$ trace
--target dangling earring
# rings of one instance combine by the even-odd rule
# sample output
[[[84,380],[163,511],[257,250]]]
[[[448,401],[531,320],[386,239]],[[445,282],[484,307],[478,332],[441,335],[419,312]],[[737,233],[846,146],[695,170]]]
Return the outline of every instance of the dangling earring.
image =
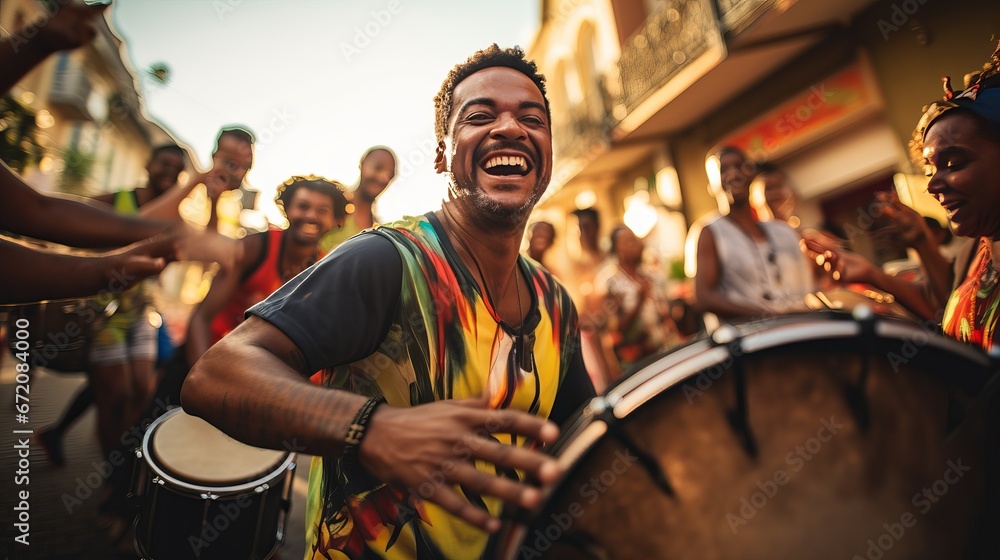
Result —
[[[443,141],[439,141],[436,148],[436,156],[434,162],[435,171],[440,174],[447,172],[447,164],[445,154],[445,145]]]

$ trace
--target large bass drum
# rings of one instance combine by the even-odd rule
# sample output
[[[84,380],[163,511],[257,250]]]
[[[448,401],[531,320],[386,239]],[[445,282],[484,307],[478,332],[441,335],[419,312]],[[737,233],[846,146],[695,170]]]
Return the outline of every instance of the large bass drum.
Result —
[[[654,359],[592,402],[568,425],[551,451],[568,471],[535,511],[506,511],[508,519],[497,540],[499,558],[645,559],[649,558],[748,559],[815,558],[922,559],[994,557],[998,549],[1000,493],[996,364],[984,353],[936,334],[934,325],[876,317],[862,307],[853,314],[813,314],[722,328],[712,336]]]

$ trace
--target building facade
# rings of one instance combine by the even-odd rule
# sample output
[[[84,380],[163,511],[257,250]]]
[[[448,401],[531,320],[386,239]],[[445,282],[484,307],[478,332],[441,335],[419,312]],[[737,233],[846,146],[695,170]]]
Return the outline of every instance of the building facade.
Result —
[[[62,191],[89,196],[143,185],[145,178],[145,167],[152,148],[163,143],[176,143],[170,132],[143,114],[138,74],[129,65],[122,41],[104,18],[98,18],[98,37],[82,48],[53,54],[12,88],[11,96],[35,117],[36,136],[43,153],[41,158],[23,171],[25,178],[36,188],[49,191]],[[45,18],[43,3],[36,0],[3,0],[0,4],[0,30],[5,36]]]
[[[705,157],[723,145],[738,145],[759,161],[769,161],[787,173],[798,194],[802,226],[829,228],[848,237],[855,249],[881,262],[895,258],[898,248],[876,246],[867,235],[851,236],[851,232],[871,230],[873,192],[893,190],[924,213],[944,219],[938,205],[926,198],[925,181],[909,159],[906,146],[924,105],[942,96],[941,77],[950,74],[958,90],[964,74],[980,68],[994,50],[1000,29],[1000,4],[983,0],[959,0],[948,3],[914,0],[549,0],[543,2],[543,22],[531,52],[550,82],[556,162],[553,183],[540,211],[551,220],[576,207],[592,204],[606,213],[605,232],[639,206],[648,219],[632,221],[645,229],[654,212],[657,217],[647,239],[667,261],[681,258],[685,229],[718,207],[707,187],[711,180]]]

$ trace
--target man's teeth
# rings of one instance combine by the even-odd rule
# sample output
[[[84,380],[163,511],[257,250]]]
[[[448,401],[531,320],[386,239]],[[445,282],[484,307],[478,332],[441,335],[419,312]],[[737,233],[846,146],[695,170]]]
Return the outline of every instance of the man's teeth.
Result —
[[[319,231],[319,227],[315,225],[306,225],[302,226],[301,231],[308,234],[311,233],[315,233]]]
[[[520,156],[515,156],[511,157],[505,156],[497,156],[492,158],[485,164],[484,168],[487,169],[501,165],[508,166],[518,166],[523,170],[527,170],[527,164],[525,158]]]

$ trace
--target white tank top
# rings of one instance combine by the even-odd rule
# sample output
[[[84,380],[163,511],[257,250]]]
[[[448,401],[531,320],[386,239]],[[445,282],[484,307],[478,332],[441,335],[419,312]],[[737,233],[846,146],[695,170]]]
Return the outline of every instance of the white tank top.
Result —
[[[795,230],[782,221],[758,222],[767,237],[767,241],[758,241],[752,238],[730,219],[720,215],[707,226],[713,235],[718,259],[719,277],[718,290],[735,303],[756,306],[776,312],[784,312],[804,307],[804,296],[813,290],[813,279],[808,261],[799,248],[799,237]]]

